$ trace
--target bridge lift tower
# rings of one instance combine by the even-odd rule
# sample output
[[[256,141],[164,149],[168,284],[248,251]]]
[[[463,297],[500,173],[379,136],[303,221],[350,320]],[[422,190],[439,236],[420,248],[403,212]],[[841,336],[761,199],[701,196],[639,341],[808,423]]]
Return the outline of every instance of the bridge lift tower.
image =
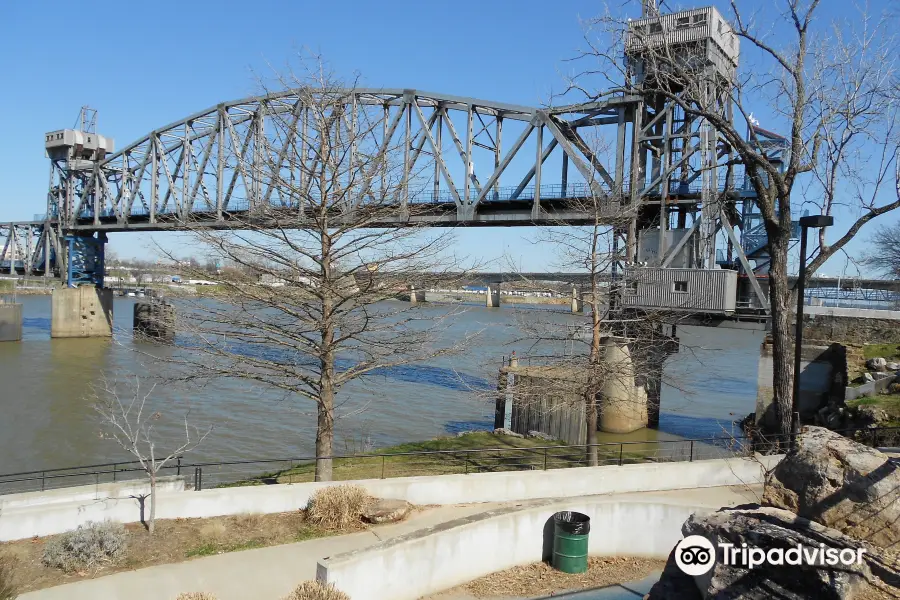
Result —
[[[739,59],[739,38],[722,15],[712,6],[662,15],[654,0],[643,0],[642,18],[628,23],[625,46],[626,88],[641,97],[634,104],[630,194],[636,210],[627,230],[620,233],[626,248],[626,264],[643,268],[632,268],[632,295],[625,294],[624,305],[674,307],[679,293],[692,296],[691,306],[697,305],[699,294],[708,293],[709,286],[723,286],[745,308],[766,309],[766,295],[757,278],[767,262],[765,233],[754,203],[755,192],[741,167],[735,164],[731,147],[709,120],[683,109],[694,102],[726,121],[733,122],[732,96]],[[758,129],[759,137],[766,137],[774,160],[781,160],[786,140]],[[734,305],[714,307],[734,310]]]
[[[69,287],[91,282],[98,287],[103,287],[104,266],[104,250],[107,239],[105,232],[68,232],[63,229],[66,220],[59,217],[71,214],[73,209],[72,205],[79,197],[83,200],[87,195],[100,193],[99,187],[105,185],[105,179],[98,176],[101,162],[108,153],[114,152],[114,139],[96,133],[97,111],[86,106],[81,109],[76,128],[53,131],[45,135],[45,148],[50,161],[50,183],[47,201],[47,213],[48,225],[45,229],[45,272],[49,272],[52,262],[61,275],[65,276]]]

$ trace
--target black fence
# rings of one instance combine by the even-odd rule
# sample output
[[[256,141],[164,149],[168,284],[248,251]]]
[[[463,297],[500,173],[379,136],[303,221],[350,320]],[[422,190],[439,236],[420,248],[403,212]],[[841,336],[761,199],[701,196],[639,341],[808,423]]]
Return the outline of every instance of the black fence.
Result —
[[[771,436],[766,438],[732,437],[606,443],[590,445],[560,445],[516,446],[516,438],[510,438],[510,446],[481,449],[466,449],[333,455],[333,480],[378,479],[409,476],[560,469],[590,465],[592,453],[596,452],[598,465],[678,462],[748,456],[753,453],[769,454],[786,451],[789,439]],[[158,472],[159,476],[184,476],[188,489],[201,490],[205,487],[300,483],[314,480],[315,456],[305,457],[186,463],[182,457],[173,459]],[[106,484],[145,478],[145,472],[138,461],[108,463],[5,474],[0,475],[0,494],[41,491],[77,486]],[[842,434],[868,446],[900,446],[900,427],[841,430]]]

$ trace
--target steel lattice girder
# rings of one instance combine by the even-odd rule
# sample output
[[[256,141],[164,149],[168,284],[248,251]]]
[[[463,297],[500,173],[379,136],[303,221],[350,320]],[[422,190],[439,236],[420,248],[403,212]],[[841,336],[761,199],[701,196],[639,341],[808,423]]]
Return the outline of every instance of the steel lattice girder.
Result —
[[[27,275],[44,271],[45,265],[46,222],[16,222],[14,223],[0,223],[0,273],[11,273],[22,272]]]
[[[398,218],[387,225],[400,224],[409,201],[436,206],[435,212],[416,218],[438,224],[509,224],[547,221],[576,223],[590,221],[590,215],[566,209],[565,199],[590,196],[622,197],[630,182],[625,178],[627,157],[623,131],[631,120],[637,97],[618,96],[606,101],[543,109],[409,90],[354,89],[327,92],[343,95],[348,129],[363,112],[382,111],[382,148],[401,148],[406,174],[414,173],[423,153],[434,163],[430,193],[410,194],[409,184],[397,200]],[[262,203],[291,208],[303,198],[285,198],[278,186],[268,185],[257,175],[264,164],[276,171],[297,169],[300,181],[310,165],[286,165],[286,153],[304,158],[302,149],[291,148],[292,139],[271,137],[284,135],[306,141],[303,99],[309,91],[293,90],[218,105],[162,127],[124,148],[53,188],[51,196],[69,195],[60,202],[60,217],[66,229],[178,229],[190,218],[214,227],[228,227],[228,216]],[[581,132],[609,125],[619,126],[618,144],[602,158],[593,143],[599,136],[586,139]],[[479,178],[474,159],[488,151],[493,167],[485,180]],[[562,156],[562,173],[551,176],[542,172],[544,164],[553,153]],[[509,136],[510,121],[516,137],[507,149],[503,147],[502,134]],[[516,181],[507,192],[502,192],[501,179]],[[521,151],[527,144],[535,148],[534,155]],[[362,187],[371,186],[376,174],[372,173]],[[569,163],[576,168],[571,181],[567,171]],[[276,131],[288,123],[291,131]]]

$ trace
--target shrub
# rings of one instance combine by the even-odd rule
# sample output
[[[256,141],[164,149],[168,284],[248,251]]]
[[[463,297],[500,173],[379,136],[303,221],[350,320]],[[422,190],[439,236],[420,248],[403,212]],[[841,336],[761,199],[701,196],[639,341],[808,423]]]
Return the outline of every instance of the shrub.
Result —
[[[212,594],[205,592],[188,592],[179,594],[176,600],[217,600],[216,596]]]
[[[317,490],[310,499],[307,509],[307,520],[313,524],[332,529],[345,529],[358,525],[361,515],[373,499],[362,486],[346,484],[344,485],[330,486]]]
[[[42,562],[47,566],[59,568],[66,572],[93,570],[124,556],[126,545],[126,535],[121,524],[109,522],[96,523],[88,522],[75,530],[66,533],[47,543],[44,552]]]
[[[350,600],[350,597],[345,593],[335,588],[330,584],[325,584],[315,581],[305,581],[298,586],[293,592],[282,600]]]
[[[0,555],[0,600],[14,600],[18,595],[18,580],[16,572],[19,563],[15,557],[7,555]]]

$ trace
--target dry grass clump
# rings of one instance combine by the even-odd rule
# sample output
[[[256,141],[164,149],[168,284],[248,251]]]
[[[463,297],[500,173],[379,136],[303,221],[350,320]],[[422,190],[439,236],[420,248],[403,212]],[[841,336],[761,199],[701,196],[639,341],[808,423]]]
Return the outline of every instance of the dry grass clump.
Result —
[[[66,572],[87,571],[97,569],[122,557],[125,553],[127,536],[123,527],[120,523],[106,522],[88,522],[74,530],[66,533],[48,542],[45,547],[42,559],[43,565],[59,568]]]
[[[294,591],[282,600],[350,600],[350,597],[345,593],[337,589],[331,584],[324,584],[317,581],[305,581],[298,586]],[[339,486],[342,487],[351,487],[349,486]]]
[[[217,600],[216,596],[210,593],[204,592],[189,592],[185,593],[182,593],[177,596],[176,600]]]
[[[14,600],[18,595],[19,583],[17,575],[18,559],[9,555],[0,555],[0,600]]]
[[[307,509],[307,519],[310,523],[329,529],[346,529],[357,526],[360,522],[361,516],[365,510],[374,499],[361,486],[348,484],[324,487],[316,491],[310,499]]]

